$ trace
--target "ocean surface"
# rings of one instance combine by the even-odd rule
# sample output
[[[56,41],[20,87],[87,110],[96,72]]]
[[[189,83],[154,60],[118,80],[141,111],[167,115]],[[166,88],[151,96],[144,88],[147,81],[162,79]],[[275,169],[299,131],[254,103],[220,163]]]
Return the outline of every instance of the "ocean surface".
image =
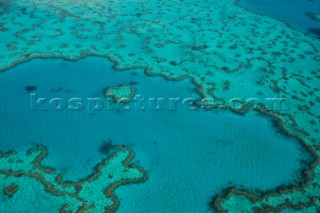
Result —
[[[178,104],[176,111],[164,106],[160,111],[148,106],[144,112],[133,107],[129,110],[113,110],[107,107],[93,113],[86,108],[80,111],[59,110],[48,101],[57,98],[67,101],[71,98],[106,98],[103,94],[106,87],[129,83],[136,88],[136,95],[140,95],[146,99],[153,98],[182,98],[200,98],[188,80],[176,81],[168,81],[161,77],[146,76],[142,70],[117,71],[112,68],[113,64],[108,59],[96,57],[88,57],[75,62],[60,59],[36,59],[19,65],[0,74],[0,97],[2,101],[0,108],[1,117],[0,126],[0,151],[6,151],[12,149],[19,150],[39,144],[45,145],[48,149],[49,155],[43,163],[59,170],[67,179],[76,180],[83,178],[92,172],[92,167],[105,157],[98,149],[104,141],[112,141],[112,144],[130,146],[136,154],[134,161],[147,171],[149,176],[145,183],[120,187],[115,191],[121,202],[118,212],[201,212],[212,211],[209,205],[212,197],[226,187],[235,186],[256,192],[270,190],[283,185],[296,184],[301,180],[300,171],[305,165],[300,161],[308,161],[310,157],[294,138],[288,137],[273,125],[269,118],[263,117],[254,112],[239,115],[226,111],[206,111],[202,110],[190,111]],[[34,96],[48,99],[47,104],[35,104]],[[17,209],[26,208],[17,205]]]
[[[127,0],[105,1],[99,0],[91,1],[4,0],[0,3],[0,212],[82,212],[156,213],[249,212],[319,212],[320,204],[320,27],[320,0],[205,0],[135,1]],[[226,102],[229,109],[235,106],[229,102],[233,98],[267,98],[286,99],[288,108],[273,111],[249,109],[245,114],[224,108],[200,108],[203,96]],[[132,93],[129,101],[118,104],[105,91],[125,86]]]
[[[253,12],[260,14],[266,15],[280,20],[286,23],[291,27],[297,30],[316,37],[320,38],[320,19],[313,18],[311,14],[320,14],[320,1],[316,0],[255,0],[239,0],[237,4]]]

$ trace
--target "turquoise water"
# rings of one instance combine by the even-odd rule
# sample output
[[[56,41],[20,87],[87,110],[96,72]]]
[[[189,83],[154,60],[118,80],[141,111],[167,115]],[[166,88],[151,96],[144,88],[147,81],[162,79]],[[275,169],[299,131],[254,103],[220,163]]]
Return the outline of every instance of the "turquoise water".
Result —
[[[238,4],[245,8],[257,13],[270,16],[271,17],[279,19],[284,22],[285,22],[293,28],[302,32],[319,37],[320,39],[320,20],[317,20],[311,17],[309,14],[320,14],[320,1],[316,0],[254,0],[240,0]]]
[[[151,77],[144,75],[142,70],[115,71],[107,59],[95,57],[88,57],[73,63],[60,59],[36,59],[17,66],[0,74],[0,97],[2,101],[0,108],[0,150],[5,151],[13,148],[18,150],[38,144],[42,144],[48,147],[49,155],[44,164],[57,168],[69,179],[76,180],[85,177],[104,155],[98,151],[103,141],[111,139],[113,144],[131,146],[136,154],[134,161],[144,168],[149,174],[149,179],[144,183],[120,187],[115,191],[121,202],[118,212],[202,212],[211,211],[208,204],[213,196],[228,186],[244,187],[249,190],[270,190],[282,185],[295,184],[300,180],[300,171],[303,167],[302,160],[308,160],[308,156],[295,139],[286,136],[273,126],[270,120],[251,112],[241,116],[227,111],[189,111],[183,108],[174,111],[166,110],[154,111],[150,110],[142,111],[137,110],[125,111],[100,110],[91,115],[86,109],[81,111],[44,111],[42,106],[36,111],[30,109],[30,94],[36,93],[37,97],[70,99],[76,97],[85,98],[104,98],[103,94],[106,87],[129,83],[135,87],[136,93],[146,98],[199,98],[189,80],[177,81],[167,81],[161,77]]]

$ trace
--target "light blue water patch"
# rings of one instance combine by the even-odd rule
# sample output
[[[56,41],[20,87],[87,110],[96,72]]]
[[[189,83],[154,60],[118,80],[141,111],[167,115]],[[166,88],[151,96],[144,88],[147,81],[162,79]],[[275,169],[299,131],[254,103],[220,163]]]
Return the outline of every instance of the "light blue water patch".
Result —
[[[255,0],[240,0],[238,4],[243,7],[252,11],[258,13],[279,19],[287,23],[293,28],[305,33],[311,34],[313,33],[308,31],[311,29],[315,29],[320,28],[320,22],[313,19],[307,13],[315,13],[320,14],[320,1],[316,0]]]
[[[136,89],[136,93],[145,98],[178,98],[182,99],[192,97],[199,98],[189,80],[177,81],[167,81],[161,77],[147,77],[142,70],[114,71],[111,62],[103,58],[89,57],[76,62],[70,62],[60,59],[39,59],[24,63],[0,74],[0,97],[2,102],[0,106],[0,150],[19,149],[36,144],[42,144],[48,147],[49,155],[44,164],[60,169],[67,178],[74,180],[85,177],[104,155],[98,150],[104,140],[111,140],[115,144],[131,146],[136,153],[135,161],[149,172],[149,179],[145,183],[120,187],[115,191],[121,201],[119,212],[202,212],[209,211],[208,204],[212,196],[229,186],[242,186],[249,190],[269,190],[284,184],[296,183],[300,176],[301,160],[307,160],[308,156],[295,139],[284,136],[273,127],[270,120],[253,112],[240,116],[227,111],[219,112],[189,111],[177,105],[177,110],[170,110],[166,105],[164,110],[152,111],[150,106],[144,111],[133,108],[129,111],[112,111],[105,108],[91,116],[86,109],[79,111],[68,110],[56,111],[38,103],[35,111],[30,94],[36,94],[37,98],[61,98],[66,101],[72,98],[104,98],[103,92],[106,87],[124,84],[132,84]]]

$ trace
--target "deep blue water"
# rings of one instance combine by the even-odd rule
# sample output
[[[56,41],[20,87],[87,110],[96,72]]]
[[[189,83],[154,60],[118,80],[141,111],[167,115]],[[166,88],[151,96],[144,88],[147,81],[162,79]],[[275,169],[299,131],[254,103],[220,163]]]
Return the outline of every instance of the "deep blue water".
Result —
[[[104,88],[130,82],[135,86],[136,92],[144,97],[181,98],[194,97],[199,98],[189,80],[179,81],[167,81],[160,77],[147,77],[142,70],[122,71],[114,71],[111,62],[103,58],[89,57],[76,62],[70,62],[59,59],[39,59],[26,62],[0,74],[0,98],[2,102],[0,106],[0,150],[19,149],[37,144],[46,145],[50,153],[44,164],[58,168],[69,179],[76,180],[87,175],[93,166],[105,156],[98,150],[103,141],[111,139],[114,144],[131,146],[136,153],[135,161],[149,173],[149,179],[146,183],[119,187],[116,192],[121,201],[119,212],[202,212],[209,211],[208,204],[212,196],[224,188],[232,185],[245,187],[250,190],[268,190],[284,184],[295,183],[299,178],[299,172],[302,166],[300,161],[307,159],[306,154],[295,139],[284,136],[272,126],[270,120],[253,112],[240,116],[227,111],[221,112],[188,111],[179,107],[177,111],[136,111],[114,111],[102,110],[90,116],[87,110],[79,111],[40,111],[31,111],[30,106],[30,93],[36,93],[38,97],[52,98],[57,97],[67,99],[77,97],[84,98],[103,97]]]
[[[320,14],[320,0],[240,0],[239,5],[254,12],[269,16],[281,20],[285,22],[293,28],[300,31],[320,38],[320,21],[315,20],[310,17],[307,13],[315,13]]]

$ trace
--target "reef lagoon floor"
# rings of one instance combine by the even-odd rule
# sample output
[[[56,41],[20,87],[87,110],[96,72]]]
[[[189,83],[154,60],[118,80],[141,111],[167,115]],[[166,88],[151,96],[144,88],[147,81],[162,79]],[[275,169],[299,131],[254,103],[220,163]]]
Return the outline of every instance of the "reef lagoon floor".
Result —
[[[118,72],[112,69],[112,63],[103,58],[89,57],[76,62],[69,62],[59,59],[39,59],[28,62],[0,74],[1,88],[1,99],[7,104],[1,105],[1,112],[6,112],[1,122],[1,150],[15,149],[19,152],[33,146],[42,145],[47,148],[48,155],[41,163],[57,169],[56,173],[61,174],[65,180],[80,181],[93,172],[92,168],[112,151],[112,146],[130,146],[136,154],[134,161],[148,173],[148,179],[145,183],[134,186],[122,187],[116,190],[117,195],[123,203],[118,212],[160,212],[175,211],[180,212],[195,211],[206,212],[212,197],[226,187],[235,186],[259,192],[270,190],[282,186],[301,183],[301,170],[306,168],[311,157],[295,138],[287,136],[275,128],[270,119],[259,115],[255,112],[238,115],[231,112],[218,110],[208,111],[199,110],[191,111],[178,103],[176,109],[169,109],[168,103],[159,103],[160,109],[148,108],[144,110],[137,109],[132,105],[131,110],[119,109],[105,106],[93,113],[88,102],[83,110],[72,111],[68,108],[63,109],[55,102],[49,101],[59,98],[67,103],[72,97],[93,98],[104,98],[103,92],[105,87],[126,83],[134,85],[136,93],[147,100],[152,97],[173,98],[199,98],[189,81],[167,81],[161,77],[148,77],[140,70]],[[28,192],[29,198],[21,199],[27,191],[22,192],[18,196],[3,199],[6,209],[31,207],[35,204],[30,201],[41,199],[41,194]],[[27,180],[8,177],[8,181],[2,182],[3,186],[12,182],[23,188]],[[52,202],[39,202],[39,207],[48,208],[56,201],[52,194]],[[49,100],[42,103],[37,100],[45,97]],[[93,194],[96,186],[92,185]],[[34,87],[32,91],[25,89]],[[105,146],[110,143],[109,150]],[[152,209],[156,206],[158,210]]]
[[[0,1],[0,71],[0,99],[0,212],[7,212],[78,212],[299,212],[318,212],[320,207],[320,169],[319,165],[320,145],[320,40],[317,36],[319,12],[306,6],[299,10],[303,24],[296,23],[289,12],[278,15],[261,1],[215,1],[211,0],[179,1],[77,1],[55,1],[21,0],[23,1]],[[283,2],[276,9],[281,10]]]

